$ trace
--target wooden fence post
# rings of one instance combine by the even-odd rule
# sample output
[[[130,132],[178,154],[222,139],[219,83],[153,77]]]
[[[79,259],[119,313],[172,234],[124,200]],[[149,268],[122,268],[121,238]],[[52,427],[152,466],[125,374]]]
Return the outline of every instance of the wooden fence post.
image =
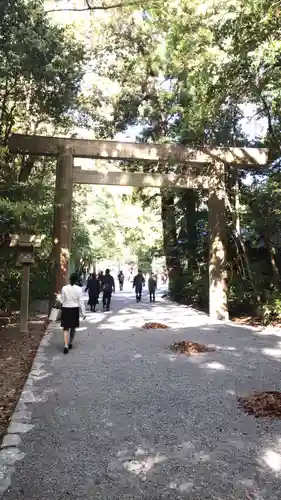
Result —
[[[22,274],[21,295],[20,318],[20,333],[27,333],[28,331],[29,309],[29,294],[30,272],[30,264],[23,264],[22,269]]]

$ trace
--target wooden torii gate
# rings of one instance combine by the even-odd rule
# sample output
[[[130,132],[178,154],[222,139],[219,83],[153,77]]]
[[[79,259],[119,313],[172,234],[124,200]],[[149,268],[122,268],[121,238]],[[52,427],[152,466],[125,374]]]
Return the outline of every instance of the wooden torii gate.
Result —
[[[55,268],[55,289],[59,292],[68,279],[68,270],[71,247],[72,225],[72,203],[73,183],[166,188],[166,187],[183,188],[196,188],[200,185],[209,190],[209,313],[212,319],[228,319],[227,290],[226,255],[225,244],[226,238],[225,173],[227,167],[248,168],[267,165],[268,159],[268,151],[264,149],[248,148],[189,148],[172,144],[146,144],[124,143],[112,141],[72,139],[42,136],[32,136],[15,134],[10,137],[9,146],[10,153],[57,157],[54,228],[53,257]],[[133,172],[109,172],[105,174],[96,171],[86,170],[73,166],[73,158],[110,159],[132,161],[143,161],[148,163],[183,164],[182,174],[158,174]],[[204,167],[205,175],[198,175],[198,167]]]

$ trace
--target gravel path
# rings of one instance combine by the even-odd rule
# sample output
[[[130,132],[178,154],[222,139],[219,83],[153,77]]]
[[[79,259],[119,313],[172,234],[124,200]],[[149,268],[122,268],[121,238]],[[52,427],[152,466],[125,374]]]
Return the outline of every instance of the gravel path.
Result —
[[[211,323],[208,317],[186,307],[158,301],[150,306],[146,297],[141,304],[135,304],[133,296],[126,292],[113,297],[113,312],[90,314],[77,335],[75,347],[67,357],[61,353],[61,333],[55,330],[47,335],[40,349],[26,387],[23,393],[0,455],[0,496],[5,500],[75,500],[164,499],[225,500],[236,499],[281,500],[281,422],[254,418],[245,414],[237,407],[236,396],[256,390],[280,390],[281,335],[276,330],[261,332],[229,325]],[[174,341],[188,339],[217,346],[217,351],[194,357],[173,354],[167,347]],[[142,323],[151,320],[163,322],[171,327],[167,330],[141,330]]]

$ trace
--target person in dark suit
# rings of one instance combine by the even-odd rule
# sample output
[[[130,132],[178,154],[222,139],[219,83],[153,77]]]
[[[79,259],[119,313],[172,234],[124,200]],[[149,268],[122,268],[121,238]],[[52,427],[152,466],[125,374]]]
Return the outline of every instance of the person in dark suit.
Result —
[[[111,302],[112,293],[115,292],[115,284],[114,279],[110,274],[110,270],[106,269],[105,275],[103,279],[102,289],[103,291],[103,310],[105,311],[109,311]]]
[[[150,300],[150,302],[155,302],[155,293],[157,285],[157,283],[154,275],[152,274],[154,273],[150,273],[150,275],[148,281],[148,285]]]
[[[89,297],[88,305],[90,306],[91,310],[91,311],[95,312],[96,310],[96,306],[98,303],[99,296],[100,292],[101,289],[99,280],[97,278],[96,273],[93,273],[87,283],[87,286],[85,291],[88,291]]]
[[[137,274],[134,278],[133,284],[133,288],[135,288],[136,297],[136,301],[139,302],[141,301],[142,294],[142,290],[145,283],[145,279],[140,269]]]

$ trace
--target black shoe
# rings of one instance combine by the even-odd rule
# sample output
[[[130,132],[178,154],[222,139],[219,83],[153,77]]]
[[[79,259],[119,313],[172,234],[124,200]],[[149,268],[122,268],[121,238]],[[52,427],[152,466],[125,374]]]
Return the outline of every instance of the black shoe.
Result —
[[[68,345],[69,350],[73,348],[73,347],[72,343],[69,343],[69,347]]]
[[[68,347],[64,347],[64,352],[63,350],[64,354],[68,354],[69,352],[69,348]]]
[[[110,310],[110,308],[106,308],[106,312],[109,312]]]

